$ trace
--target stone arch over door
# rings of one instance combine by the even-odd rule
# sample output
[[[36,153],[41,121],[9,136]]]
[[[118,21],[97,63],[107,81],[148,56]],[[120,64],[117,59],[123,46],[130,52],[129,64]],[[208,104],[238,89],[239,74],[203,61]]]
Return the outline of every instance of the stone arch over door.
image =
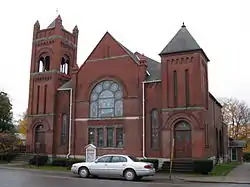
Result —
[[[174,126],[174,137],[175,141],[174,152],[174,157],[177,158],[191,158],[192,156],[192,131],[191,126],[188,122],[184,121],[178,121]]]
[[[45,130],[44,125],[40,124],[38,125],[34,128],[35,132],[34,134],[35,134],[34,140],[35,148],[35,153],[43,153],[45,150]]]

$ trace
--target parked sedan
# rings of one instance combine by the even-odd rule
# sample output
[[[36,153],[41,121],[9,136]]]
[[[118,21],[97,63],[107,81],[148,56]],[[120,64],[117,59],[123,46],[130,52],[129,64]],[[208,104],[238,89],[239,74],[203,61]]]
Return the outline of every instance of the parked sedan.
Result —
[[[131,181],[137,179],[137,180],[147,176],[152,176],[155,174],[155,170],[152,163],[141,162],[136,158],[132,156],[124,155],[119,155],[113,154],[115,155],[105,155],[100,157],[94,162],[84,162],[73,164],[71,168],[72,173],[79,175],[83,178],[86,178],[90,176],[101,177],[125,177],[125,179]]]

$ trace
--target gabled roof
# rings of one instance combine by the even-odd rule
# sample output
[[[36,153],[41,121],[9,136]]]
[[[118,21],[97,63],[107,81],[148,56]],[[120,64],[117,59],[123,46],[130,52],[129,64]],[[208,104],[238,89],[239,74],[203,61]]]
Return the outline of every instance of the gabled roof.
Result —
[[[132,52],[127,48],[123,45],[117,40],[107,31],[95,47],[87,58],[86,61],[87,62],[88,60],[97,48],[105,38],[105,37],[109,37],[115,42],[116,42],[119,47],[123,50],[124,50],[124,52],[135,62],[133,63],[139,64],[139,60],[136,57],[133,52]],[[87,63],[84,63],[80,66],[79,71],[83,68],[82,67]]]
[[[138,64],[139,63],[136,57],[133,52],[132,52],[122,44],[118,41],[108,32],[106,32],[106,34],[104,36],[107,34],[109,34],[112,38],[115,42],[116,41],[121,48],[134,60],[134,62]]]
[[[138,60],[133,52],[132,52],[127,48],[119,42],[116,40],[119,44],[128,54],[128,56],[129,54],[131,58],[138,64],[139,63]]]
[[[184,24],[184,22],[181,28],[167,45],[162,51],[160,54],[161,55],[177,53],[183,52],[196,51],[200,50],[208,60],[207,56],[206,55],[203,51],[202,49],[190,33]]]

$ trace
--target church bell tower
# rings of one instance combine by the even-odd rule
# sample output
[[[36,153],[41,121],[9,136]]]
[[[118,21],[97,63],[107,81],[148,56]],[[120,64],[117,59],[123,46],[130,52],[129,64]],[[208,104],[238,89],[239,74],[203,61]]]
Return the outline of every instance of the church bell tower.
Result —
[[[27,148],[32,152],[37,152],[49,154],[53,154],[53,143],[56,126],[56,99],[57,89],[63,84],[71,79],[73,69],[76,65],[78,35],[79,31],[76,25],[72,32],[67,31],[62,24],[62,20],[59,14],[58,17],[45,29],[40,29],[40,25],[38,21],[34,24],[32,47],[32,53],[30,69],[29,95],[28,110]]]

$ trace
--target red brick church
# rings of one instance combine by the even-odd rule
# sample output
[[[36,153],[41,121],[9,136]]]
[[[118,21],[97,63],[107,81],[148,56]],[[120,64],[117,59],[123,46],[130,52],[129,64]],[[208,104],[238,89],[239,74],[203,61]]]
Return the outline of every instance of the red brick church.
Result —
[[[77,64],[78,29],[76,25],[71,33],[63,27],[61,17],[59,16],[45,29],[41,29],[38,20],[34,25],[30,71],[30,79],[28,113],[27,148],[32,152],[45,153],[52,156],[60,156],[83,157],[85,153],[85,146],[91,143],[96,146],[98,155],[109,153],[133,154],[138,157],[157,158],[169,159],[172,141],[175,140],[174,153],[174,158],[194,158],[225,157],[227,153],[227,133],[221,118],[221,105],[208,90],[208,57],[189,32],[184,24],[169,43],[160,51],[161,63],[139,52],[132,52],[109,33],[105,33],[104,35],[83,64],[79,68]]]

